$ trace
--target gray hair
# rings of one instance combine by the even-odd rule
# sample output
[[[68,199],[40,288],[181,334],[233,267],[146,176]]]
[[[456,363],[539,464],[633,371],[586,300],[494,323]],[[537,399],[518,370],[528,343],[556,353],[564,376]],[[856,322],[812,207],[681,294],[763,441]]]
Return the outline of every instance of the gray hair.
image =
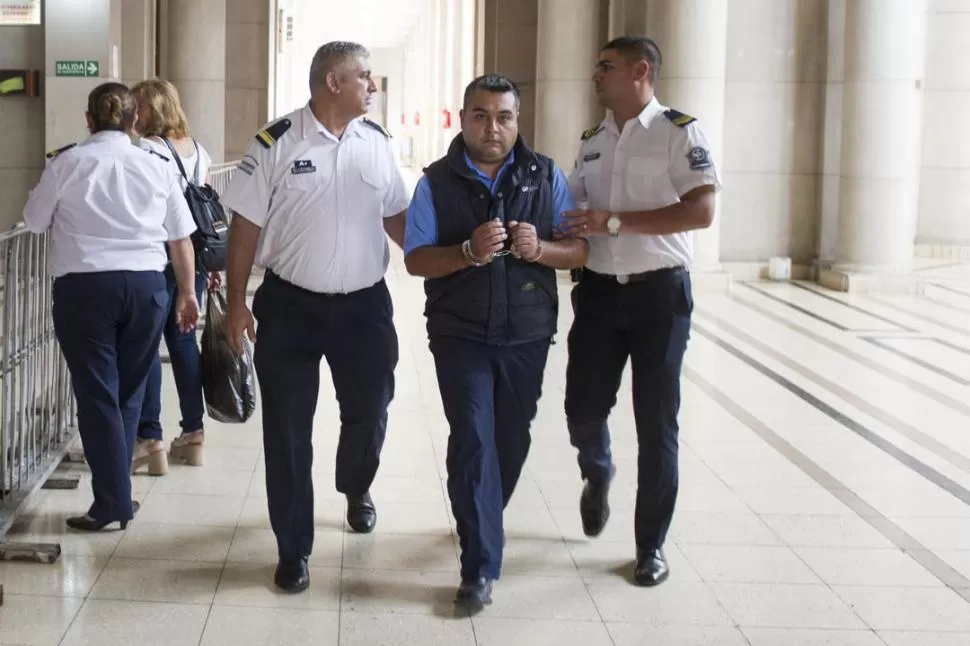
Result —
[[[369,51],[361,44],[345,41],[332,41],[323,45],[316,51],[311,64],[309,76],[309,84],[311,90],[320,85],[324,84],[327,74],[333,72],[341,65],[349,59],[356,57],[369,58]]]

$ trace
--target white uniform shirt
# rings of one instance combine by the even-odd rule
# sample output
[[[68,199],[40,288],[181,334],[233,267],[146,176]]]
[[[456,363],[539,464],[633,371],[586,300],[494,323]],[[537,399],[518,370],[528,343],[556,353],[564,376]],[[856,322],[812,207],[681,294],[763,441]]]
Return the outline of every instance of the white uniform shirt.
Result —
[[[405,210],[410,200],[387,135],[360,120],[353,121],[339,139],[327,131],[307,106],[287,116],[291,126],[280,134],[280,121],[261,131],[249,147],[222,198],[223,204],[262,229],[255,261],[288,282],[316,293],[347,293],[370,287],[384,278],[390,255],[382,220]]]
[[[627,123],[621,132],[610,115],[599,126],[585,133],[574,169],[569,178],[570,189],[577,202],[587,201],[588,208],[618,213],[658,209],[679,202],[683,195],[699,186],[712,185],[720,189],[720,182],[705,135],[696,121],[676,111],[670,111],[654,97],[641,113]],[[692,232],[658,235],[628,234],[622,228],[619,236],[589,236],[590,250],[586,267],[596,272],[613,275],[626,275],[692,264]]]
[[[71,273],[86,273],[108,271],[162,271],[168,263],[164,242],[188,237],[197,229],[176,177],[165,159],[132,144],[127,134],[111,131],[105,131],[92,136],[84,142],[61,152],[51,159],[29,197],[24,210],[24,221],[30,231],[41,234],[51,228],[50,266],[55,277]]]

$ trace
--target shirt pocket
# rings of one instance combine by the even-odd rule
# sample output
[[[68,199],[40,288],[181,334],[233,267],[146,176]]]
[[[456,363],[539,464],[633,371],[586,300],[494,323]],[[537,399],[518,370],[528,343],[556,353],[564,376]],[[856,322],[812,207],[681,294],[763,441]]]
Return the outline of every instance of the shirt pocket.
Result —
[[[670,164],[666,156],[647,157],[633,158],[629,160],[625,175],[627,190],[631,198],[637,201],[650,204],[665,201],[669,196],[672,186],[670,178]]]
[[[383,211],[383,204],[390,185],[390,178],[378,168],[364,167],[359,172],[360,181],[358,187],[359,194],[357,198],[360,204],[364,206],[368,212],[374,211],[379,213]]]

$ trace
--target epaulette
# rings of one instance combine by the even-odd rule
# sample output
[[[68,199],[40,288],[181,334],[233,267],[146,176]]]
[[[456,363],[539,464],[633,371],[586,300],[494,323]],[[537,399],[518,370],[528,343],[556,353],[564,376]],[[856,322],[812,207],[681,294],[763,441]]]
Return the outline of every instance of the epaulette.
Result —
[[[76,143],[71,143],[55,150],[46,153],[46,159],[50,160],[56,157],[62,153],[76,146]]]
[[[600,123],[595,126],[588,129],[582,133],[581,140],[584,141],[590,139],[604,129],[603,123]]]
[[[368,126],[376,130],[389,139],[392,138],[391,134],[384,127],[377,123],[367,118],[363,118],[362,122]]]
[[[672,123],[679,127],[684,127],[696,121],[695,117],[685,114],[673,109],[668,109],[664,112],[664,116],[668,118]]]
[[[141,148],[150,154],[154,155],[166,162],[168,162],[171,160],[169,158],[154,150],[149,148]]]
[[[259,132],[254,138],[264,147],[268,149],[285,133],[290,129],[292,122],[285,118],[275,122]]]

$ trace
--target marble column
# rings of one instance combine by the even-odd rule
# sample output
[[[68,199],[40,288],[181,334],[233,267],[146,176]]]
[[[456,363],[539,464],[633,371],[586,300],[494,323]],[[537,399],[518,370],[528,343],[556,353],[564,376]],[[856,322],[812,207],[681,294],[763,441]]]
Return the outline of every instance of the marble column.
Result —
[[[656,89],[658,98],[663,104],[696,117],[708,139],[715,164],[723,170],[723,134],[725,106],[725,83],[728,6],[728,0],[651,0],[647,18],[650,29],[649,35],[657,42],[662,54],[661,78]],[[694,234],[694,269],[703,272],[718,272],[720,268],[720,205],[711,226]]]
[[[925,0],[850,0],[846,6],[846,18],[840,191],[835,272],[843,277],[839,285],[829,276],[826,285],[849,290],[852,274],[895,274],[908,272],[912,264],[918,199],[923,98],[922,83],[925,56],[927,7]]]
[[[156,15],[156,7],[155,0],[121,0],[121,50],[120,71],[121,81],[127,85],[132,86],[143,80],[154,77],[156,73],[155,21]]]
[[[536,149],[552,158],[567,171],[572,168],[578,151],[582,132],[601,120],[603,111],[598,105],[593,89],[591,79],[600,46],[600,22],[601,12],[599,0],[538,0],[535,145]]]
[[[168,0],[166,15],[167,46],[166,51],[166,76],[179,90],[181,101],[194,136],[209,152],[215,163],[223,162],[225,153],[226,99],[226,29],[227,21],[226,0]],[[267,43],[261,40],[252,47],[266,47]]]

